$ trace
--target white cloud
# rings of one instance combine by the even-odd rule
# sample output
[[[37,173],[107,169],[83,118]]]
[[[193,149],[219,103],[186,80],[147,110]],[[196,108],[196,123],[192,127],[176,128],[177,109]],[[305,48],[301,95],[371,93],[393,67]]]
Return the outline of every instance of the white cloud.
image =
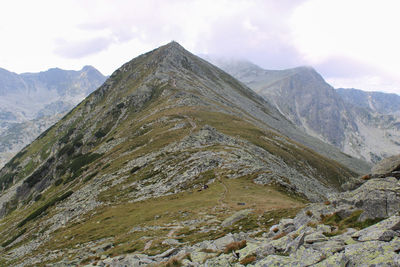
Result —
[[[351,84],[352,78],[365,89],[378,89],[380,84],[386,88],[400,88],[400,55],[397,51],[400,44],[400,38],[396,28],[400,23],[398,1],[341,0],[331,1],[309,0],[237,0],[233,1],[223,0],[150,0],[146,1],[118,0],[113,1],[105,0],[39,0],[35,1],[3,0],[0,12],[0,66],[15,72],[38,71],[57,66],[66,69],[79,69],[85,65],[93,65],[105,74],[109,74],[125,62],[140,54],[173,40],[178,41],[189,50],[198,54],[208,53],[225,56],[246,58],[263,67],[272,69],[294,67],[298,65],[312,65],[335,84],[344,84],[348,87],[356,87]],[[371,82],[376,75],[382,82]]]
[[[383,72],[396,78],[397,82],[391,86],[400,88],[400,53],[397,52],[400,45],[400,35],[396,34],[400,23],[400,17],[397,12],[400,8],[400,2],[395,0],[372,1],[368,0],[344,0],[328,1],[310,0],[300,6],[295,10],[291,20],[294,44],[302,55],[304,59],[314,65],[318,65],[331,58],[344,57],[359,62],[359,65],[374,66],[378,72],[373,75],[366,75],[359,77],[355,77],[364,89],[378,89],[379,81],[385,77],[375,78]],[[364,83],[359,82],[361,78],[365,79]],[[352,81],[347,77],[341,81],[347,80]],[[336,78],[340,80],[341,76]]]

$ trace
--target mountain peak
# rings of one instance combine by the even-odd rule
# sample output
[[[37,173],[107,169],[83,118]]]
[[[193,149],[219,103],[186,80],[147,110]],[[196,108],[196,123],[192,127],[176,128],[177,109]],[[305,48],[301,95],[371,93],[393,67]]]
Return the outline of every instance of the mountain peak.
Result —
[[[173,40],[172,41],[165,45],[164,46],[165,48],[174,49],[184,49],[183,46],[182,46],[177,42]]]

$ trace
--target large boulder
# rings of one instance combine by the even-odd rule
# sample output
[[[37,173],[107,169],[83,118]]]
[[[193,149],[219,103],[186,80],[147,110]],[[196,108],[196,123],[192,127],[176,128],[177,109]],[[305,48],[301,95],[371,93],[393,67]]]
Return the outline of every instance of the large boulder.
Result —
[[[384,159],[379,162],[373,167],[371,171],[373,176],[377,176],[386,175],[392,173],[396,171],[400,171],[400,154],[398,155],[392,156],[388,158]]]
[[[396,231],[400,230],[400,216],[393,216],[376,224],[356,232],[352,236],[353,238],[357,238],[358,241],[391,241],[394,237],[400,235]]]
[[[392,177],[381,179],[383,178],[378,178],[369,180],[361,186],[355,190],[341,193],[330,199],[332,203],[339,211],[341,206],[346,208],[344,210],[358,209],[364,211],[358,220],[362,221],[366,219],[382,218],[386,218],[396,214],[400,209],[400,184],[398,180]]]

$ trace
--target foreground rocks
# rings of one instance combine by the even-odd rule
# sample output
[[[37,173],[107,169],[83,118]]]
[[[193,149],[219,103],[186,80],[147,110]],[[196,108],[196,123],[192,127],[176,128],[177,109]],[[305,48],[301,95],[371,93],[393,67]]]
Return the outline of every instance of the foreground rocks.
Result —
[[[400,209],[400,182],[393,177],[371,178],[356,190],[330,196],[330,201],[311,204],[302,210],[292,219],[281,219],[279,223],[271,227],[269,231],[256,236],[252,233],[229,234],[216,240],[201,242],[192,246],[174,247],[159,255],[151,256],[140,254],[135,254],[103,259],[87,266],[143,266],[151,264],[159,265],[172,264],[181,264],[181,266],[324,266],[400,266],[400,217],[398,213]],[[354,224],[358,229],[352,228]]]

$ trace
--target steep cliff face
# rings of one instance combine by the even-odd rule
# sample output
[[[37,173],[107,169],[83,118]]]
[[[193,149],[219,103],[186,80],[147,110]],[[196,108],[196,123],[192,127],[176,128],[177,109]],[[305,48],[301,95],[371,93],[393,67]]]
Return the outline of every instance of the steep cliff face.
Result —
[[[125,64],[111,75],[109,79],[63,118],[15,156],[0,172],[1,192],[0,198],[2,223],[0,229],[7,252],[7,262],[25,264],[58,260],[67,257],[70,252],[85,258],[93,256],[91,249],[107,240],[113,243],[112,253],[119,254],[129,250],[143,251],[152,247],[154,251],[160,251],[170,244],[161,238],[169,233],[162,232],[179,217],[191,214],[193,229],[181,229],[184,242],[220,235],[225,230],[219,226],[211,230],[203,231],[201,227],[210,227],[209,219],[223,220],[240,206],[251,207],[262,212],[280,209],[299,208],[305,200],[322,200],[328,193],[341,191],[341,184],[348,182],[357,173],[327,157],[333,155],[354,169],[365,168],[364,164],[341,153],[336,149],[303,133],[256,93],[216,67],[188,52],[175,41],[140,56]],[[324,156],[312,150],[307,145],[316,147]],[[152,241],[141,238],[147,235]],[[253,222],[250,228],[259,224]]]
[[[381,114],[396,115],[400,115],[400,96],[396,94],[387,93],[379,92],[369,92],[351,88],[340,88],[335,91],[341,96],[343,100],[354,106],[369,109],[373,111]]]
[[[357,104],[354,100],[351,104],[352,97],[348,95],[343,100],[344,90],[337,91],[328,84],[324,80],[314,69],[307,67],[301,67],[285,70],[264,70],[257,66],[248,62],[238,61],[229,61],[217,60],[216,62],[223,69],[249,86],[271,103],[284,115],[305,132],[337,147],[346,153],[372,163],[376,162],[385,157],[396,154],[399,148],[400,133],[398,127],[400,119],[394,116],[377,113],[376,110],[382,110],[382,101],[374,100],[375,105],[369,102],[368,106],[377,106],[374,110],[368,107],[364,100]]]

